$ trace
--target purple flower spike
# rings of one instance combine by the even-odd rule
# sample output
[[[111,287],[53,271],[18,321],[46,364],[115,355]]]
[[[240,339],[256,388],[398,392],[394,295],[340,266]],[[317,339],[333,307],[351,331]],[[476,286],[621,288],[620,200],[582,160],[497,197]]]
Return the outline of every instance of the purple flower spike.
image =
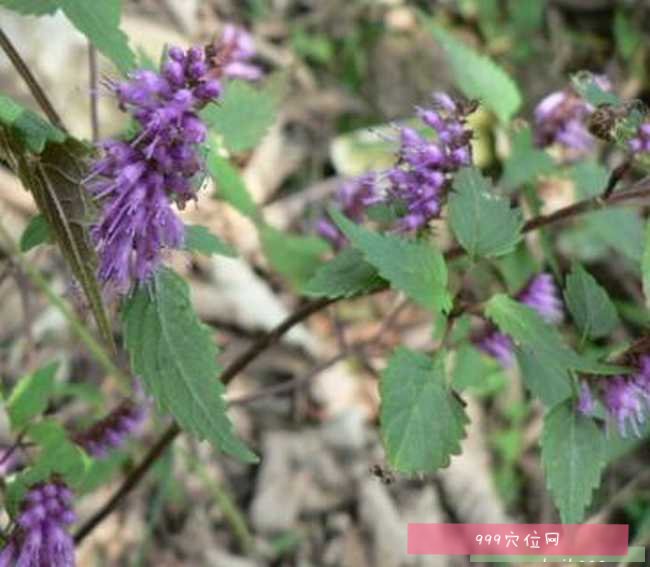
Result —
[[[580,386],[580,390],[578,402],[577,407],[578,412],[586,416],[592,416],[595,408],[595,400],[593,396],[592,392],[587,382],[582,382]]]
[[[76,517],[71,507],[72,501],[72,494],[65,484],[57,480],[48,483],[35,485],[26,494],[21,505],[21,511],[17,518],[17,527],[0,553],[0,567],[38,567],[47,565],[49,567],[75,567],[74,540],[67,530],[69,525],[76,521]]]
[[[604,404],[609,414],[618,427],[620,434],[625,437],[627,434],[628,427],[630,427],[635,435],[640,437],[640,431],[639,427],[643,424],[647,407],[642,393],[637,386],[634,377],[618,376],[607,380],[605,387],[603,399]]]
[[[628,146],[632,153],[637,154],[650,153],[650,122],[645,122],[639,126],[635,135],[628,142]]]
[[[245,29],[230,24],[225,26],[221,38],[211,49],[209,54],[217,68],[213,71],[215,76],[252,81],[258,80],[263,73],[260,67],[250,62],[256,54],[253,38]]]
[[[76,442],[80,445],[92,456],[96,458],[105,458],[111,450],[119,447],[125,443],[127,439],[136,433],[146,418],[147,412],[144,406],[129,401],[125,401],[103,419],[97,422],[87,430],[76,437]]]
[[[514,364],[514,347],[510,338],[506,335],[500,332],[491,325],[484,333],[476,337],[472,341],[478,349],[495,359],[505,368],[511,368]]]
[[[551,275],[547,273],[540,273],[533,277],[521,291],[517,294],[516,298],[522,303],[537,311],[539,315],[549,323],[556,324],[561,323],[564,317],[563,305],[557,288]]]

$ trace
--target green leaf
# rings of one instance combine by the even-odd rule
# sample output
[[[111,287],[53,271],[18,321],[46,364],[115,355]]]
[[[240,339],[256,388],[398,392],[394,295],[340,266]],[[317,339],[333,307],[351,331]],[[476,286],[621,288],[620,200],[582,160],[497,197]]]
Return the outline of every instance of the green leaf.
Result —
[[[275,120],[276,116],[276,100],[274,94],[266,89],[257,89],[243,81],[233,81],[228,83],[224,93],[218,104],[210,103],[200,112],[201,116],[211,128],[222,137],[224,145],[232,152],[241,152],[252,148],[259,143]]]
[[[577,263],[567,278],[565,296],[566,301],[575,323],[584,335],[594,339],[608,336],[617,325],[619,321],[616,309],[607,293],[588,272]]]
[[[225,388],[218,378],[220,371],[217,361],[217,349],[212,339],[210,331],[200,322],[191,305],[188,286],[180,276],[167,269],[161,269],[150,286],[139,287],[126,302],[122,313],[125,329],[125,340],[134,373],[142,378],[145,388],[163,410],[171,413],[182,428],[202,439],[206,438],[217,448],[246,462],[254,462],[258,459],[233,433],[231,424],[226,414],[226,405],[223,399]]]
[[[603,165],[592,159],[588,159],[573,166],[570,170],[570,176],[575,186],[575,194],[576,198],[581,199],[589,198],[602,193],[608,182],[609,172]]]
[[[10,98],[0,94],[0,126],[7,128],[10,132],[16,136],[20,144],[26,147],[27,150],[34,153],[41,153],[48,141],[63,142],[66,138],[65,134],[35,113],[23,107]]]
[[[44,412],[54,388],[54,379],[59,366],[59,362],[53,362],[20,379],[12,391],[7,401],[7,410],[13,431],[18,431],[25,427],[31,420]]]
[[[134,68],[136,60],[134,52],[130,49],[127,35],[119,29],[122,0],[103,0],[99,2],[89,2],[85,0],[59,0],[64,13],[73,25],[90,40],[97,49],[115,64],[121,72],[126,73]]]
[[[560,513],[562,523],[570,524],[579,523],[583,520],[586,507],[591,503],[593,491],[599,484],[605,464],[605,445],[604,436],[593,420],[578,413],[573,406],[573,402],[569,400],[555,407],[545,416],[542,440],[542,458],[547,484]]]
[[[548,407],[553,407],[558,403],[572,396],[571,378],[565,366],[554,358],[547,356],[530,347],[522,347],[515,350],[524,382],[528,389]]]
[[[365,259],[377,269],[381,277],[390,282],[391,286],[405,292],[409,297],[422,306],[435,312],[449,312],[453,303],[447,288],[447,268],[443,256],[432,244],[419,241],[409,241],[394,235],[380,235],[355,224],[333,207],[329,209],[331,217],[354,246],[363,252]]]
[[[385,286],[385,282],[378,274],[375,268],[364,260],[361,252],[353,248],[346,248],[334,258],[319,268],[302,291],[307,295],[316,297],[345,298],[370,293]]]
[[[322,263],[321,258],[329,249],[327,243],[320,238],[313,236],[301,236],[284,233],[268,225],[263,224],[259,228],[262,246],[266,257],[272,267],[280,274],[288,279],[293,286],[301,288],[308,282]]]
[[[503,255],[512,251],[521,238],[522,216],[519,210],[511,208],[508,201],[494,194],[489,183],[476,168],[463,168],[455,176],[453,186],[455,191],[449,199],[449,215],[451,228],[461,245],[471,257],[494,257]]]
[[[421,354],[399,347],[392,355],[380,381],[381,412],[380,417],[380,431],[390,465],[402,473],[432,472],[449,464],[450,456],[460,453],[460,441],[464,436],[464,429],[468,420],[462,405],[447,386],[444,366],[445,352],[439,351],[433,360]]]
[[[647,221],[645,230],[644,249],[642,260],[642,268],[641,266],[642,274],[643,288],[646,300],[646,306],[650,307],[650,221]]]
[[[617,105],[622,103],[620,99],[614,92],[605,91],[599,86],[593,73],[586,71],[581,71],[571,77],[572,83],[577,92],[588,102],[595,107],[605,104]]]
[[[506,123],[515,115],[521,106],[522,100],[520,92],[516,84],[508,74],[491,59],[478,53],[436,24],[429,20],[429,26],[434,36],[444,49],[453,73],[457,87],[468,97],[479,99],[484,105],[495,113],[501,122]]]
[[[215,196],[221,198],[232,206],[242,214],[250,218],[255,219],[260,215],[256,205],[247,189],[243,180],[237,169],[225,158],[218,154],[216,147],[212,146],[208,154],[207,163],[208,170],[214,180],[217,190]]]
[[[88,231],[88,225],[93,215],[93,205],[82,184],[82,179],[87,175],[88,147],[72,138],[67,138],[64,143],[47,142],[38,160],[34,159],[19,137],[9,131],[0,129],[0,153],[4,153],[11,168],[18,176],[25,188],[31,192],[39,210],[45,219],[65,259],[84,291],[102,336],[108,345],[114,346],[112,330],[103,304],[101,291],[96,276],[96,252]]]
[[[210,232],[207,227],[199,225],[186,225],[185,230],[185,248],[190,251],[208,256],[215,255],[220,255],[234,258],[237,257],[237,253],[231,246],[227,244],[218,237]]]
[[[32,218],[23,232],[20,239],[19,245],[21,252],[25,253],[41,244],[45,243],[51,238],[50,229],[44,216],[39,214]]]
[[[644,229],[643,223],[637,211],[620,208],[611,208],[604,210],[593,212],[586,216],[584,222],[586,229],[591,236],[624,255],[633,262],[633,265],[638,266],[643,255]]]
[[[29,15],[38,16],[54,14],[60,7],[61,0],[0,0],[0,7],[8,9],[24,15]]]
[[[513,135],[511,145],[512,149],[510,155],[504,163],[504,171],[501,183],[505,190],[509,192],[534,181],[540,176],[548,174],[555,169],[554,161],[548,153],[535,147],[533,140],[532,132],[530,127],[526,127],[519,130]]]
[[[616,11],[613,28],[618,53],[625,59],[629,59],[634,53],[643,40],[643,36],[640,32],[637,26],[633,24],[632,20],[627,16],[623,10],[619,9]]]

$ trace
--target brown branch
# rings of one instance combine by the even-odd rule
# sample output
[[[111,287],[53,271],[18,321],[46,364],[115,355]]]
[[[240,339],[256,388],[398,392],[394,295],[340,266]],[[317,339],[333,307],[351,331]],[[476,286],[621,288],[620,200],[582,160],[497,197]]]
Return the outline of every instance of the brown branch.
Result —
[[[13,45],[7,36],[0,27],[0,45],[12,63],[27,85],[32,95],[51,123],[64,132],[67,132],[62,121],[42,88],[27,65]]]
[[[79,530],[75,535],[75,542],[80,542],[106,517],[115,509],[120,502],[136,485],[182,430],[173,423],[162,435],[136,468],[131,471],[114,494]],[[340,300],[324,298],[312,301],[304,304],[273,330],[261,337],[225,369],[220,379],[226,384],[231,381],[258,356],[276,342],[295,325],[315,313]],[[569,219],[591,211],[620,204],[633,199],[650,197],[650,176],[638,182],[626,191],[613,194],[607,199],[598,196],[584,200],[549,214],[536,217],[523,224],[522,232],[526,233],[548,225]],[[453,248],[445,254],[447,260],[463,256],[466,252],[461,248]],[[276,391],[284,391],[287,386],[279,385]]]

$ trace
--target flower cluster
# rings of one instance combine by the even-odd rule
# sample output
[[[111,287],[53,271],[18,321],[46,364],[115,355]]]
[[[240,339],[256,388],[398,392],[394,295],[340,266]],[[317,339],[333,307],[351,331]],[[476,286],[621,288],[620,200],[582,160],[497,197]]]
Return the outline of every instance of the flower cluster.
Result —
[[[543,272],[532,277],[524,287],[515,297],[520,303],[534,309],[547,323],[560,324],[564,317],[563,305],[556,286],[550,274]],[[481,332],[473,337],[473,342],[477,348],[497,360],[503,367],[508,368],[514,364],[514,345],[509,337],[497,330],[491,323]]]
[[[467,115],[473,111],[473,106],[460,104],[444,93],[434,93],[431,108],[417,108],[417,114],[424,128],[431,128],[435,133],[434,139],[428,139],[412,127],[398,127],[398,147],[396,165],[386,171],[369,173],[345,183],[336,197],[344,213],[357,222],[362,220],[366,207],[380,203],[391,205],[398,213],[397,230],[401,232],[416,231],[425,227],[429,221],[439,216],[454,173],[462,166],[470,165],[472,161],[471,141],[472,133],[466,126]],[[318,232],[339,248],[346,240],[328,219],[322,219],[317,226]]]
[[[646,122],[640,125],[635,135],[628,141],[628,145],[631,151],[635,154],[646,153],[650,153],[650,122]]]
[[[219,97],[222,90],[221,77],[257,77],[259,69],[247,62],[253,54],[252,39],[244,32],[229,25],[220,43],[205,50],[194,46],[186,51],[176,47],[169,48],[160,73],[149,70],[136,70],[125,82],[109,82],[109,87],[116,96],[121,109],[131,115],[140,130],[130,141],[109,140],[102,143],[103,157],[93,164],[87,183],[88,189],[102,205],[102,212],[91,232],[100,257],[99,279],[119,291],[125,291],[134,280],[140,282],[149,279],[161,263],[163,248],[181,248],[184,238],[184,226],[172,207],[173,202],[182,209],[188,200],[194,198],[198,175],[204,167],[199,145],[206,140],[207,129],[197,112],[207,103]]]
[[[76,516],[72,509],[73,495],[66,485],[58,480],[34,486],[28,491],[22,503],[20,512],[17,518],[17,526],[6,545],[0,553],[0,567],[22,566],[27,567],[73,567],[75,563],[74,550],[74,542],[67,530],[68,526],[76,521]]]
[[[626,436],[629,428],[637,436],[641,436],[640,428],[645,421],[646,415],[650,410],[650,355],[641,355],[632,363],[636,370],[631,374],[612,377],[601,381],[600,398],[609,418],[616,424],[621,435]],[[587,383],[583,382],[578,403],[578,411],[586,415],[592,415],[595,408],[594,393]]]
[[[75,441],[81,446],[92,456],[96,458],[105,458],[111,450],[120,447],[128,438],[134,434],[146,419],[147,413],[145,406],[126,400],[104,418],[97,422],[88,429],[76,437]]]

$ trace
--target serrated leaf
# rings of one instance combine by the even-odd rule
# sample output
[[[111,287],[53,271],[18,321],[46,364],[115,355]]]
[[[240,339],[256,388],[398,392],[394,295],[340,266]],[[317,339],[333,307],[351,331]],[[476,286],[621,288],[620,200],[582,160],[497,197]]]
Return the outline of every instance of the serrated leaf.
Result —
[[[30,152],[37,153],[41,153],[48,141],[58,142],[62,142],[66,139],[66,135],[62,131],[55,127],[35,113],[23,107],[12,99],[0,94],[0,125],[4,126],[18,138],[19,142],[27,148]]]
[[[126,302],[122,311],[125,341],[134,373],[141,377],[147,392],[152,395],[161,409],[171,413],[182,428],[202,439],[207,439],[218,449],[246,462],[254,462],[258,459],[233,433],[231,424],[226,414],[226,406],[223,396],[225,388],[218,378],[220,371],[217,361],[217,349],[210,332],[200,321],[193,310],[189,297],[189,288],[185,281],[171,270],[164,268],[157,273],[151,285],[139,287]]]
[[[122,0],[103,0],[99,2],[89,2],[85,0],[59,0],[63,12],[73,25],[90,40],[93,45],[104,55],[113,62],[121,72],[125,73],[135,68],[136,56],[129,46],[128,37],[119,27]]]
[[[13,431],[18,431],[25,427],[31,420],[44,412],[47,406],[49,398],[54,390],[54,378],[59,366],[59,362],[53,362],[20,379],[12,391],[7,401],[7,410]]]
[[[255,219],[259,216],[258,209],[249,192],[240,174],[225,157],[218,155],[216,147],[211,147],[207,160],[207,166],[216,186],[216,197],[221,198],[232,206],[245,216]]]
[[[83,289],[100,332],[107,344],[114,348],[112,329],[103,304],[102,295],[96,276],[96,252],[89,235],[88,227],[92,214],[92,204],[81,183],[87,172],[86,163],[90,149],[73,138],[67,138],[62,144],[48,141],[37,160],[19,138],[10,130],[0,128],[0,149],[25,188],[31,192],[39,210],[44,217],[66,261]]]
[[[220,255],[233,258],[237,257],[237,253],[231,246],[227,244],[218,237],[210,232],[207,227],[199,225],[186,225],[185,230],[185,248],[189,251],[202,254],[207,256],[216,255]]]
[[[218,134],[222,137],[225,147],[234,152],[241,152],[252,148],[259,143],[275,120],[276,116],[276,100],[274,94],[266,89],[258,89],[243,81],[236,80],[229,82],[219,103],[210,103],[200,113],[204,121]]]
[[[476,168],[463,168],[455,176],[453,185],[454,191],[449,200],[449,217],[452,230],[461,245],[471,257],[496,257],[512,251],[521,238],[521,230],[523,219],[520,211],[512,208],[507,200],[495,195],[489,183]]]
[[[524,382],[531,393],[542,401],[547,407],[551,407],[572,396],[571,378],[567,369],[562,363],[557,361],[552,357],[545,356],[533,348],[522,347],[515,350]]]
[[[24,15],[42,16],[47,14],[50,15],[55,13],[60,8],[60,0],[0,0],[0,7],[5,8]]]
[[[38,214],[32,218],[23,232],[20,239],[19,246],[21,252],[25,253],[38,246],[41,244],[46,243],[50,238],[50,230],[44,215]]]
[[[449,464],[450,456],[460,452],[460,441],[465,435],[464,429],[468,421],[463,406],[450,390],[446,382],[444,361],[445,353],[439,351],[433,359],[399,346],[392,355],[387,367],[381,375],[380,386],[381,407],[380,414],[380,431],[390,465],[398,471],[405,473],[432,472]]]
[[[641,265],[643,288],[646,300],[646,306],[650,307],[650,221],[647,221],[645,230],[644,249],[642,260],[642,267]]]
[[[321,258],[329,250],[329,246],[323,239],[313,236],[302,236],[285,233],[263,223],[259,228],[263,251],[270,265],[279,273],[288,279],[293,286],[301,288],[308,282],[322,263]]]
[[[379,276],[376,269],[365,261],[361,252],[353,248],[346,248],[334,258],[319,268],[303,289],[303,294],[316,297],[345,298],[370,293],[385,286],[386,282]]]
[[[493,321],[502,332],[510,336],[518,346],[533,350],[540,363],[545,364],[557,369],[575,370],[587,373],[600,374],[609,374],[626,373],[628,368],[597,362],[580,355],[563,342],[561,336],[556,328],[545,322],[538,313],[531,308],[516,301],[503,294],[499,294],[492,297],[485,306],[485,315]]]
[[[584,335],[594,339],[608,336],[617,325],[619,321],[616,309],[607,293],[585,269],[576,263],[566,281],[565,299],[575,323]]]
[[[521,129],[513,135],[511,145],[511,153],[504,163],[504,172],[500,182],[506,191],[512,191],[524,185],[535,181],[538,177],[552,172],[555,168],[554,161],[548,153],[535,147],[530,126]]]
[[[434,36],[445,50],[457,86],[467,97],[480,99],[481,103],[494,112],[501,122],[506,123],[515,115],[521,106],[522,100],[520,92],[516,84],[508,74],[491,59],[478,53],[433,22],[428,20],[429,26]]]
[[[442,254],[432,244],[419,241],[409,241],[394,235],[381,235],[370,231],[350,221],[339,211],[333,207],[329,209],[331,217],[353,245],[361,251],[367,261],[376,268],[380,276],[389,282],[395,288],[405,292],[409,297],[422,306],[434,312],[449,312],[453,302],[447,289],[447,268]]]
[[[593,420],[578,413],[573,406],[573,402],[569,400],[555,407],[545,416],[542,440],[542,458],[547,484],[560,513],[562,523],[571,524],[580,523],[584,517],[585,510],[591,501],[594,489],[600,484],[601,475],[606,463],[604,435]]]

